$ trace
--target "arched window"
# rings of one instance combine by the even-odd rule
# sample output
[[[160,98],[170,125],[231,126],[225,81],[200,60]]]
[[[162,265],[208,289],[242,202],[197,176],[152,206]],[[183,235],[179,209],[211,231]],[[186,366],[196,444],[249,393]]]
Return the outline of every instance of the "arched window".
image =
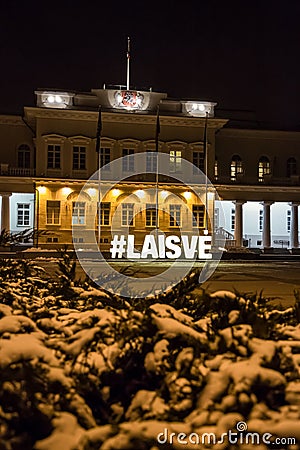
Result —
[[[242,161],[239,155],[235,155],[232,157],[231,164],[230,172],[231,176],[231,181],[236,181],[238,173],[239,174],[243,174],[243,168]]]
[[[270,161],[269,160],[266,156],[262,156],[259,160],[258,165],[258,181],[263,183],[265,175],[270,175],[271,173]]]
[[[26,144],[21,144],[18,148],[18,167],[21,168],[30,168],[31,158],[31,152],[30,147]]]
[[[297,162],[295,158],[293,157],[291,157],[287,159],[287,177],[291,177],[292,175],[296,175],[297,173]]]

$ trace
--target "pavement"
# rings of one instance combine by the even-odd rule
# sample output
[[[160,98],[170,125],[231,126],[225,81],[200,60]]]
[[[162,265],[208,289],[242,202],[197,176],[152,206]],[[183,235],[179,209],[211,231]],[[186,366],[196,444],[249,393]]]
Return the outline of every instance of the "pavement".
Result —
[[[215,272],[209,280],[201,286],[209,292],[221,289],[230,290],[228,291],[236,290],[241,293],[258,293],[262,292],[264,297],[274,299],[275,304],[281,303],[284,306],[289,306],[295,303],[295,296],[294,294],[297,290],[300,294],[300,262],[288,261],[267,261],[269,262],[251,263],[230,262],[230,264],[221,262]]]
[[[237,291],[240,293],[260,293],[262,290],[263,296],[274,300],[274,304],[281,304],[286,307],[294,304],[295,300],[294,291],[300,291],[300,261],[263,261],[220,261],[215,270],[208,280],[198,286],[197,291],[204,289],[210,292],[221,290]],[[112,262],[111,265],[116,271],[127,269],[127,274],[133,277],[129,283],[132,283],[137,291],[141,292],[148,289],[151,290],[155,281],[167,287],[169,276],[167,270],[170,266],[170,263],[166,261],[154,262],[135,262],[130,264],[124,261]],[[47,270],[47,273],[55,273],[57,269],[57,264],[53,261],[41,260],[35,261]],[[184,261],[177,268],[176,276],[180,276],[188,266]],[[78,263],[77,272],[77,276],[82,278],[86,275]],[[87,267],[90,272],[94,272],[95,266],[94,262],[90,262]],[[96,268],[95,273],[101,273],[102,269],[101,262]],[[197,262],[194,266],[202,268],[205,263]],[[139,282],[135,283],[137,277]]]
[[[272,255],[269,260],[262,258],[255,260],[238,260],[220,261],[215,270],[206,282],[200,284],[196,291],[204,289],[210,292],[221,290],[237,291],[241,293],[258,293],[262,292],[263,296],[274,300],[274,304],[280,303],[284,306],[288,306],[294,304],[295,300],[295,291],[300,292],[300,260],[298,254],[296,258],[280,255],[280,260]],[[152,289],[153,281],[157,282],[166,287],[170,278],[167,270],[170,266],[170,261],[164,260],[157,262],[145,261],[133,262],[129,263],[123,260],[119,260],[110,263],[112,267],[119,271],[129,267],[129,272],[134,277],[139,278],[139,282],[135,289],[139,292]],[[53,258],[41,257],[37,257],[42,254],[34,255],[29,252],[27,256],[35,261],[46,269],[47,273],[54,274],[57,270],[57,265]],[[181,275],[188,264],[186,261],[182,261],[177,268],[179,280]],[[85,273],[78,263],[77,270],[77,277],[85,277]],[[5,258],[10,257],[16,258],[18,255],[8,252],[0,256]],[[204,262],[194,262],[195,267],[203,267]],[[89,270],[93,271],[94,261],[90,266]],[[100,262],[100,268],[96,268],[99,274],[102,271]],[[57,257],[57,252],[50,256]],[[136,284],[133,279],[132,283]]]

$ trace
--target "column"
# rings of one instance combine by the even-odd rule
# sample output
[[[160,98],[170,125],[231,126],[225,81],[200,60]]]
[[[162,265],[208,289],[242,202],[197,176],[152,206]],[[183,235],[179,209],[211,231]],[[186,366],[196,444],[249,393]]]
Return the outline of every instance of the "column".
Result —
[[[299,247],[299,243],[298,234],[299,233],[298,226],[298,207],[299,203],[293,202],[291,204],[290,202],[291,208],[291,234],[290,232],[291,241],[290,246],[293,250],[293,248],[297,248]]]
[[[243,205],[245,202],[241,200],[237,200],[236,202],[235,200],[235,219],[234,236],[236,244],[236,247],[242,247],[243,245]]]
[[[1,217],[1,231],[5,229],[5,230],[9,232],[10,230],[10,199],[11,193],[1,193],[2,198]]]
[[[273,203],[274,202],[268,201],[264,201],[263,203],[262,201],[263,209],[263,231],[262,235],[263,245],[264,248],[271,248],[271,212],[270,208]]]

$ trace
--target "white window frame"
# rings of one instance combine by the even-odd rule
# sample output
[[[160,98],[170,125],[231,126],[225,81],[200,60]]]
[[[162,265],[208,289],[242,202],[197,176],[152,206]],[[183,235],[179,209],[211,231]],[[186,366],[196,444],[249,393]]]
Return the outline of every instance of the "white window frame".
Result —
[[[135,150],[132,148],[123,148],[122,151],[122,171],[125,172],[130,172],[134,171],[134,158]]]
[[[155,150],[147,149],[146,152],[146,173],[156,173],[157,169],[158,152],[155,152]]]
[[[122,171],[126,173],[134,172],[135,168],[135,153],[139,152],[140,147],[141,145],[141,141],[135,139],[127,138],[126,139],[122,139],[118,141],[119,147],[121,150],[121,154],[123,158],[122,163]],[[101,144],[105,146],[103,143]]]
[[[181,205],[175,204],[170,204],[169,207],[169,227],[172,228],[177,228],[181,227],[182,223]]]
[[[74,201],[72,203],[72,225],[85,225],[86,221],[86,202],[82,202]]]
[[[134,203],[122,203],[122,209],[121,214],[122,212],[121,219],[121,225],[124,226],[134,226]]]
[[[30,226],[30,211],[31,213],[30,203],[17,203],[17,226],[19,227]]]

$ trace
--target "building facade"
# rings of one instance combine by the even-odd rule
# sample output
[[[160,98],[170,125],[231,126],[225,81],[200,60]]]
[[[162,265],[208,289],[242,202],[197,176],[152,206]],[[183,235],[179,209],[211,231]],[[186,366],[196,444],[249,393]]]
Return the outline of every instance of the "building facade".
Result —
[[[89,93],[49,91],[36,91],[36,107],[24,107],[24,116],[0,116],[0,164],[1,228],[15,232],[30,228],[48,232],[39,237],[35,245],[50,248],[72,243],[72,228],[82,229],[88,222],[95,233],[100,226],[99,238],[105,249],[110,244],[112,219],[117,230],[127,227],[138,236],[138,242],[158,225],[166,233],[176,234],[182,226],[188,234],[216,230],[216,237],[225,235],[227,247],[244,247],[270,249],[274,247],[295,249],[299,247],[298,206],[300,199],[299,164],[300,150],[300,133],[294,132],[232,128],[229,119],[215,117],[213,102],[171,100],[163,93],[132,91],[112,88],[93,90]],[[198,171],[185,174],[185,183],[181,182],[184,160],[205,173],[219,194],[217,198],[211,187],[205,192]],[[87,180],[96,173],[100,165],[102,186],[113,181],[98,209],[98,180],[91,181],[90,187],[78,197]],[[95,152],[99,105],[101,108],[101,136],[99,153]],[[164,167],[159,168],[160,176],[156,178],[156,149],[164,158]],[[154,189],[158,180],[160,189],[158,214]],[[76,233],[76,239],[84,245],[89,245],[84,234]],[[117,170],[108,166],[119,158],[123,158]],[[142,162],[136,163],[136,154],[144,154]],[[157,123],[157,109],[159,105],[159,131]]]

